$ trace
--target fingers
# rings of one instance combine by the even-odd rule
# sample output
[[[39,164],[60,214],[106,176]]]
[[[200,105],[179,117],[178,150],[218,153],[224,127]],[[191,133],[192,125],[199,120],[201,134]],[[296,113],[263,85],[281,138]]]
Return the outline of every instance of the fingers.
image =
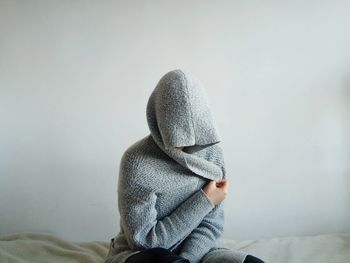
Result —
[[[223,191],[225,195],[225,197],[228,193],[228,187],[226,184],[226,186],[222,188]]]
[[[209,187],[215,188],[219,188],[223,189],[227,191],[228,187],[228,181],[226,179],[222,179],[217,181],[211,180],[208,184],[211,186]]]
[[[223,187],[228,185],[228,181],[225,179],[221,179],[223,180],[218,180],[216,183],[217,187]]]
[[[208,183],[212,186],[215,186],[216,184],[216,182],[212,180],[213,181],[211,181]]]
[[[228,190],[228,181],[225,179],[221,179],[223,180],[214,181],[216,180],[210,180],[203,190],[213,202],[214,204],[218,204],[223,201],[226,197],[228,193],[227,188]]]
[[[220,179],[215,182],[223,182],[228,180],[226,179]]]
[[[228,181],[225,179],[221,180],[219,180],[216,184],[217,187],[219,188],[224,192],[225,196],[228,194]]]

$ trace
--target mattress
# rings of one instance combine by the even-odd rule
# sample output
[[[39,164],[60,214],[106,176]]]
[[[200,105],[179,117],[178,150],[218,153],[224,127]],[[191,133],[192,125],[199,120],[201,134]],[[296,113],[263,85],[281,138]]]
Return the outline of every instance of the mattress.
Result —
[[[350,233],[346,234],[333,234],[312,236],[290,237],[266,239],[239,241],[228,239],[220,239],[220,245],[233,249],[238,249],[246,251],[265,260],[268,263],[350,263]],[[58,262],[62,263],[69,262],[93,263],[102,262],[107,254],[109,246],[109,241],[75,242],[71,242],[50,234],[42,233],[13,233],[15,234],[0,235],[0,263],[33,262]]]

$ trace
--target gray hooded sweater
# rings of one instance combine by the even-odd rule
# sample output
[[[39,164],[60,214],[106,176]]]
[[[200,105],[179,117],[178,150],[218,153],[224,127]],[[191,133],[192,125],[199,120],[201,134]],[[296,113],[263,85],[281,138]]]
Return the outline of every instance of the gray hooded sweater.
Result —
[[[118,182],[118,207],[120,215],[120,232],[111,239],[109,251],[105,262],[113,262],[124,263],[128,257],[145,249],[156,247],[166,248],[187,259],[192,263],[198,263],[206,256],[212,253],[211,259],[219,249],[218,240],[223,233],[224,217],[223,201],[217,205],[212,202],[202,189],[211,180],[218,180],[226,177],[222,148],[218,144],[221,140],[211,112],[207,96],[199,80],[189,73],[178,69],[166,73],[159,81],[148,100],[146,111],[147,122],[150,130],[150,134],[131,145],[124,153],[121,158]],[[233,262],[242,263],[247,254],[239,251],[231,251]],[[185,146],[183,151],[174,148],[179,146]]]

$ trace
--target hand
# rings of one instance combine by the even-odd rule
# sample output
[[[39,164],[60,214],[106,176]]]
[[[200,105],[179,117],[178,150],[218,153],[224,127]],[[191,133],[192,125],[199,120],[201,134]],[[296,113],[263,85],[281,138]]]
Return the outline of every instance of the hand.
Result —
[[[228,193],[228,181],[225,179],[221,179],[223,180],[215,181],[211,181],[205,186],[203,190],[207,195],[212,202],[216,205],[222,202],[226,197]]]

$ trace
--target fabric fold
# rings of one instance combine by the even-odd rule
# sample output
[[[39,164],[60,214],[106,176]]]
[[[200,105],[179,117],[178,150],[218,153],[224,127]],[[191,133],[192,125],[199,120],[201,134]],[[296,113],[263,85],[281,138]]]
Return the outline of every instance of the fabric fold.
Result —
[[[118,207],[120,215],[120,231],[113,239],[106,262],[115,263],[124,263],[132,254],[145,249],[155,247],[163,247],[189,258],[193,262],[199,262],[203,256],[214,249],[218,248],[217,241],[223,232],[224,218],[223,204],[214,205],[203,190],[209,181],[226,178],[226,172],[222,149],[220,145],[221,139],[212,115],[207,95],[199,80],[188,72],[178,69],[165,74],[159,81],[149,97],[146,108],[146,116],[150,134],[139,140],[126,149],[121,159],[120,164],[118,183]],[[175,147],[185,147],[181,151]]]

